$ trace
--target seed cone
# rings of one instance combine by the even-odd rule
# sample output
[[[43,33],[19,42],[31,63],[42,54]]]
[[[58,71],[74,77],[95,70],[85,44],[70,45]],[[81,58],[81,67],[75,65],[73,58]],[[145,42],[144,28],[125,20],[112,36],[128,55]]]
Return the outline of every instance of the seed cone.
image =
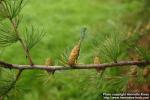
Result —
[[[131,75],[136,76],[137,74],[137,66],[131,66],[131,70],[129,71],[131,71]]]
[[[150,69],[146,67],[143,69],[143,77],[148,77],[150,72]]]
[[[97,56],[95,56],[94,59],[94,64],[100,64],[100,58]],[[101,69],[100,68],[96,68],[96,71],[99,72],[100,72]]]
[[[80,48],[81,42],[80,42],[76,45],[75,45],[71,52],[69,56],[68,63],[70,66],[75,65],[77,60],[79,56]]]
[[[72,68],[74,64],[75,65],[77,62],[79,56],[81,44],[83,42],[85,35],[87,29],[85,28],[84,27],[81,31],[81,36],[79,41],[77,45],[75,45],[71,52],[69,56],[68,62],[68,66],[69,64]]]

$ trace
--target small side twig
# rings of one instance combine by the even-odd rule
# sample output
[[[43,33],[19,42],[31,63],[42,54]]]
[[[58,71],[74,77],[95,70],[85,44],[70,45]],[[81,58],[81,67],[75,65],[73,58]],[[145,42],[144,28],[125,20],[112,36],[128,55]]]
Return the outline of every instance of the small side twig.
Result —
[[[9,21],[10,19],[10,23],[11,23],[15,33],[16,33],[16,35],[22,46],[29,61],[30,66],[32,67],[34,65],[31,57],[30,54],[29,50],[26,46],[23,41],[20,37],[19,34],[15,21],[13,21],[13,19],[8,17]],[[16,83],[21,75],[23,71],[23,69],[19,69],[19,70],[18,74],[17,74],[15,79],[12,83],[9,88],[3,95],[7,95],[9,93]],[[1,64],[0,65],[5,67],[6,68],[7,65],[8,67],[7,68],[11,69],[13,66],[12,64],[4,63],[6,62],[1,62]],[[0,97],[0,100],[2,98],[3,100],[3,97]]]
[[[29,61],[29,63],[32,67],[34,64],[30,55],[30,53],[28,49],[25,45],[22,39],[20,38],[19,33],[17,29],[17,27],[15,23],[12,19],[9,19],[12,25],[17,36],[18,37],[21,44],[24,50],[27,57]]]

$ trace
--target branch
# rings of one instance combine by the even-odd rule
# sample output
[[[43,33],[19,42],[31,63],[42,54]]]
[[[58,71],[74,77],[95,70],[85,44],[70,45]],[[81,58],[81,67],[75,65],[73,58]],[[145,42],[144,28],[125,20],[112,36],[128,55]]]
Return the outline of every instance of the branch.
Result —
[[[24,50],[29,61],[29,64],[32,65],[33,65],[33,63],[32,59],[30,55],[30,53],[28,49],[25,45],[22,39],[20,38],[19,33],[17,29],[16,23],[11,19],[9,19],[13,27],[15,32],[18,37],[21,44]]]
[[[137,65],[141,67],[143,66],[144,67],[146,65],[150,65],[150,61],[122,61],[115,63],[114,62],[110,63],[96,64],[79,64],[68,67],[69,66],[53,66],[37,65],[32,65],[34,66],[29,65],[25,65],[11,64],[1,61],[0,62],[0,67],[11,69],[24,70],[42,70],[55,71],[66,70],[81,69],[97,69],[95,68],[104,69],[110,67],[121,67],[131,65]]]
[[[21,44],[24,50],[29,61],[30,66],[33,66],[33,62],[30,55],[28,48],[27,48],[22,40],[19,35],[19,33],[17,29],[16,23],[10,18],[9,19],[12,25],[17,36],[18,37]],[[19,71],[17,75],[16,74],[16,78],[15,81],[11,84],[10,88],[6,91],[7,92],[3,94],[5,95],[8,94],[16,83],[21,75],[23,71],[23,69],[19,69]],[[7,65],[10,69],[11,66],[13,68],[14,65],[3,62],[0,61],[0,65],[5,66],[6,67]]]
[[[24,50],[27,58],[28,58],[30,66],[33,66],[34,65],[32,59],[30,55],[29,49],[28,49],[23,41],[20,37],[19,30],[18,32],[17,26],[15,21],[13,21],[13,18],[9,16],[8,17],[9,21],[10,19],[10,23],[11,23],[15,33],[16,33],[16,35]],[[6,91],[7,92],[3,94],[5,95],[8,94],[16,83],[21,75],[23,71],[24,70],[20,69],[17,75],[16,74],[16,78],[15,81],[11,84],[10,88]],[[13,67],[12,64],[8,64],[4,62],[3,61],[0,65],[4,66],[7,67],[5,66],[12,67]],[[6,10],[9,12],[9,11],[8,7]],[[22,2],[21,0],[20,4],[20,6]],[[1,100],[1,96],[0,98]]]

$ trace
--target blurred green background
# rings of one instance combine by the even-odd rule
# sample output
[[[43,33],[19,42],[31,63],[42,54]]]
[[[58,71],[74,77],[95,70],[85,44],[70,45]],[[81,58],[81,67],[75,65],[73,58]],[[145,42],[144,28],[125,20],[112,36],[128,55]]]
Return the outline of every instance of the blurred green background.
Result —
[[[143,0],[132,0],[134,1],[126,0],[42,0],[28,0],[28,1],[22,11],[23,18],[21,24],[20,31],[23,32],[22,29],[27,26],[29,27],[33,25],[34,26],[40,29],[44,29],[46,33],[45,37],[31,50],[32,57],[35,64],[44,64],[46,58],[50,57],[54,61],[56,65],[61,65],[60,60],[62,54],[66,51],[71,49],[80,38],[80,31],[82,27],[86,26],[88,30],[82,47],[80,56],[79,61],[81,63],[93,63],[93,58],[95,51],[96,46],[92,43],[97,39],[101,44],[104,40],[103,36],[110,34],[116,31],[126,31],[126,35],[128,30],[124,29],[123,23],[131,19],[127,17],[124,18],[128,13],[133,14],[138,11],[143,4]],[[18,100],[101,100],[101,92],[113,92],[122,91],[121,88],[126,82],[126,79],[120,80],[122,82],[121,85],[110,85],[111,82],[104,82],[99,78],[99,74],[94,70],[83,70],[65,71],[57,72],[53,75],[49,75],[45,72],[39,71],[24,71],[18,83],[18,87],[22,87],[15,91],[11,91],[12,95],[11,99]],[[2,49],[1,59],[10,63],[25,64],[29,63],[25,57],[24,52],[19,43],[17,43]],[[8,74],[9,71],[11,76],[13,71],[5,70]],[[101,89],[100,87],[101,83],[105,83]]]

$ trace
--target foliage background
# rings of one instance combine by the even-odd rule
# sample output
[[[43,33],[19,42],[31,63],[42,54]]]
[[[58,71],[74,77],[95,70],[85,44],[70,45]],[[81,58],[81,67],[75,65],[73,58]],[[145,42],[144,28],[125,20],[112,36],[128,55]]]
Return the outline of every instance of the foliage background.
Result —
[[[125,0],[64,0],[43,0],[45,1],[37,0],[29,0],[23,10],[22,9],[23,19],[21,24],[22,30],[19,30],[23,32],[23,27],[28,26],[28,27],[32,26],[32,25],[45,30],[47,34],[38,45],[31,50],[31,53],[34,63],[39,64],[44,64],[45,59],[49,57],[55,61],[55,64],[60,64],[61,55],[67,50],[70,50],[78,40],[80,36],[80,29],[85,25],[88,29],[88,33],[86,34],[86,38],[83,44],[80,56],[79,63],[93,63],[93,58],[97,45],[93,45],[94,40],[100,43],[105,41],[105,37],[112,33],[116,31],[123,32],[127,35],[128,29],[124,28],[124,22],[128,22],[132,18],[128,17],[123,17],[129,14],[133,14],[143,7],[143,0],[131,0],[133,1]],[[115,83],[113,79],[114,84],[110,84],[111,82],[105,81],[100,78],[98,73],[94,70],[75,70],[73,71],[65,71],[57,72],[53,75],[44,74],[40,71],[25,71],[16,86],[16,90],[11,91],[11,100],[97,100],[97,99],[101,100],[101,92],[120,92],[127,82],[128,77],[121,78]],[[1,54],[0,59],[8,62],[13,63],[25,64],[28,62],[25,57],[22,48],[20,48],[20,43],[15,44],[5,48],[1,48]],[[13,73],[16,72],[12,70],[10,71],[3,69],[1,69],[3,73],[10,73],[5,75],[8,77],[13,77]],[[110,71],[106,71],[106,74],[110,75],[120,70],[115,70]],[[135,22],[140,19],[136,18],[137,20],[131,20],[131,21]]]

